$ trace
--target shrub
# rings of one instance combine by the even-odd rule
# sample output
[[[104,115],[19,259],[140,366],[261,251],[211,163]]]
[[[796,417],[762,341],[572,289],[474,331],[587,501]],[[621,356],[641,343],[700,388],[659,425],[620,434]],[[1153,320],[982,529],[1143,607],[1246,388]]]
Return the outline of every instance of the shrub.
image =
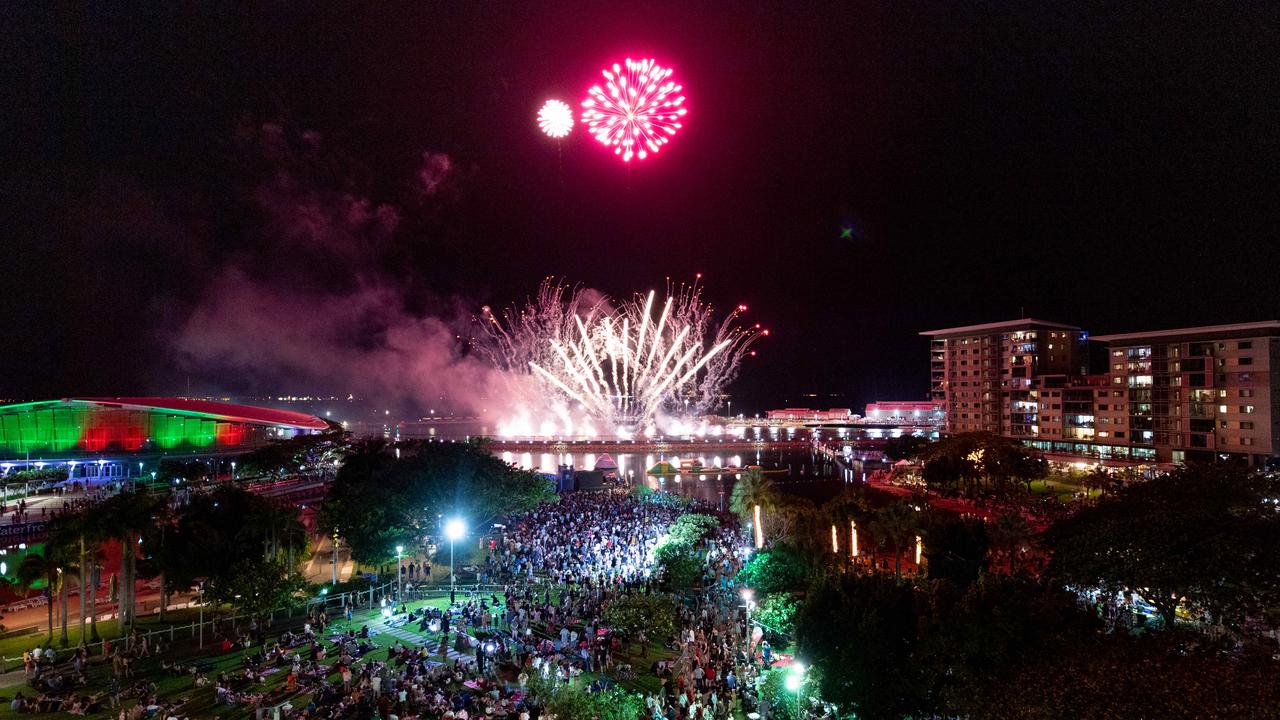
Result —
[[[797,600],[788,593],[774,593],[765,595],[753,613],[753,619],[765,629],[766,637],[772,644],[777,645],[789,638],[794,630],[794,620],[799,604]]]
[[[672,599],[664,595],[652,595],[630,594],[612,602],[606,609],[603,617],[605,622],[611,629],[616,630],[628,637],[635,637],[641,629],[653,639],[663,640],[674,632],[675,622]]]
[[[812,560],[793,546],[782,544],[769,549],[757,552],[743,568],[737,577],[738,583],[764,594],[802,590],[806,587],[812,574]]]

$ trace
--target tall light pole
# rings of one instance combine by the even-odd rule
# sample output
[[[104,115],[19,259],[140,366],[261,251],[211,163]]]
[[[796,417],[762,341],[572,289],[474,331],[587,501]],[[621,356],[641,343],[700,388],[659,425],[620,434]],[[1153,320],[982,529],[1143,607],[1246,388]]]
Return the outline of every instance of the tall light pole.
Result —
[[[397,567],[397,600],[401,599],[402,593],[402,557],[404,549],[402,545],[396,545]]]
[[[752,608],[754,592],[751,588],[744,588],[739,592],[744,602],[746,618],[746,624],[744,636],[748,661],[750,662],[753,654],[751,650],[752,627],[750,619],[750,613]]]
[[[199,596],[199,643],[198,648],[203,649],[203,587],[205,582],[205,578],[201,577],[202,578],[196,578]]]
[[[466,532],[466,525],[464,521],[459,518],[453,518],[446,522],[444,530],[446,535],[450,542],[450,570],[451,592],[455,589],[456,583],[456,574],[454,568],[454,545],[455,541],[462,538]]]
[[[235,481],[236,465],[236,461],[231,461],[231,479],[233,483]]]
[[[338,567],[338,548],[339,538],[337,530],[335,529],[332,535],[332,584],[336,587],[338,580],[337,565]]]

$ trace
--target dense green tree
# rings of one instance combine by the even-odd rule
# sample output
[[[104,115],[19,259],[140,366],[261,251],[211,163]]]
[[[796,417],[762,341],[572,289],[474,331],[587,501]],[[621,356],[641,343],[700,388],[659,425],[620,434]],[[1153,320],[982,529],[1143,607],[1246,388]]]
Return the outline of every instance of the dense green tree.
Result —
[[[765,595],[761,600],[752,614],[752,620],[765,629],[766,637],[772,643],[777,644],[790,638],[794,631],[795,616],[799,607],[799,602],[791,593],[779,592]]]
[[[194,496],[188,504],[175,513],[158,513],[157,520],[147,531],[148,558],[163,575],[164,585],[168,591],[186,590],[196,585],[196,578],[205,577],[204,596],[214,603],[230,603],[244,610],[256,612],[279,600],[293,588],[298,554],[305,541],[305,532],[294,508],[235,486],[222,485],[210,493]]]
[[[654,553],[654,561],[667,587],[686,592],[690,591],[703,577],[704,563],[694,547],[688,543],[676,541],[669,541],[658,546]]]
[[[921,527],[920,512],[912,505],[902,500],[882,507],[876,510],[870,523],[872,538],[876,543],[891,550],[895,561],[895,573],[900,574],[901,568],[901,553],[903,549],[914,546],[915,538]]]
[[[737,576],[738,584],[754,589],[758,593],[765,594],[803,590],[809,583],[815,571],[813,556],[803,552],[795,545],[788,543],[777,543],[771,547],[754,553],[744,566]]]
[[[305,582],[282,563],[276,560],[242,559],[230,567],[226,576],[206,583],[204,596],[216,604],[227,603],[241,613],[252,616],[261,617],[273,610],[290,604],[295,593],[305,586]]]
[[[975,518],[959,518],[948,516],[931,516],[924,532],[923,552],[928,564],[928,577],[932,580],[949,580],[961,586],[966,586],[976,581],[987,568],[989,543],[987,523]]]
[[[1013,440],[988,433],[961,433],[946,437],[924,449],[922,456],[924,463],[922,474],[930,489],[946,495],[959,495],[970,498],[987,497],[1006,499],[1012,497],[1015,491],[1026,492],[1033,480],[1043,477],[1047,472],[1047,464],[1039,454]],[[1015,483],[1022,483],[1019,489]]]
[[[662,594],[640,594],[632,593],[621,597],[610,602],[603,614],[604,621],[609,628],[618,631],[628,638],[634,638],[642,630],[654,640],[664,640],[675,631],[675,622],[673,597]]]
[[[1171,633],[1146,634],[1138,637],[1122,634],[1080,636],[1066,640],[1015,665],[988,674],[987,680],[967,683],[963,692],[953,695],[950,708],[956,716],[1002,720],[1058,720],[1062,718],[1212,718],[1216,720],[1247,720],[1275,717],[1280,706],[1280,682],[1276,682],[1275,662],[1268,653],[1231,652]]]
[[[138,552],[143,533],[153,526],[153,517],[162,500],[149,494],[133,492],[123,492],[109,498],[96,508],[102,521],[105,534],[117,538],[122,547],[121,570],[119,581],[118,615],[120,619],[119,630],[123,636],[136,620],[136,580],[138,576]]]
[[[1010,572],[1017,573],[1020,556],[1036,542],[1037,534],[1025,517],[1018,510],[1012,510],[1002,514],[989,524],[988,533],[992,550],[1003,555],[1007,560]]]
[[[1059,647],[1064,637],[1092,637],[1096,622],[1080,611],[1073,595],[1047,587],[1030,578],[988,574],[966,587],[950,581],[906,582],[885,574],[829,576],[810,590],[796,617],[797,653],[821,671],[814,681],[821,696],[860,718],[947,717],[987,717],[970,699],[978,689],[987,687],[992,677],[1014,672]],[[1007,685],[1003,692],[1016,694],[1018,685]]]
[[[273,479],[293,476],[301,472],[312,472],[326,476],[331,475],[350,444],[349,438],[338,428],[327,432],[311,435],[301,435],[283,440],[275,441],[242,456],[238,459],[237,478],[265,477]]]
[[[1240,620],[1246,615],[1259,616],[1280,605],[1280,517],[1273,500],[1280,496],[1280,480],[1272,476],[1226,465],[1200,466],[1191,465],[1151,481],[1130,485],[1060,521],[1045,535],[1053,554],[1048,570],[1053,578],[1076,587],[1135,592],[1158,610],[1168,627],[1173,625],[1177,606],[1184,601],[1226,620]]]
[[[668,529],[668,534],[671,541],[695,546],[711,533],[720,527],[719,519],[711,515],[696,513],[686,513],[678,518]]]
[[[927,437],[913,435],[903,435],[898,437],[890,438],[885,441],[884,454],[890,461],[909,460],[918,457],[931,442]]]
[[[899,718],[918,715],[927,708],[926,669],[913,659],[917,649],[919,628],[916,590],[912,585],[885,574],[856,575],[847,574],[829,577],[808,594],[796,617],[797,654],[811,666],[823,668],[814,688],[822,698],[861,718]]]
[[[56,559],[49,557],[44,553],[29,550],[22,559],[16,570],[17,583],[19,588],[25,593],[33,589],[40,583],[44,583],[48,597],[46,605],[48,620],[48,634],[45,642],[51,643],[53,639],[54,625],[53,612],[56,598],[52,595],[57,583],[56,572],[57,564]]]
[[[498,516],[530,510],[542,502],[555,500],[552,482],[539,475],[510,466],[483,449],[469,443],[404,442],[394,447],[382,441],[371,441],[361,445],[347,457],[332,484],[319,516],[321,529],[341,534],[357,563],[378,564],[392,560],[396,544],[411,544],[423,535],[438,531],[440,517],[464,517],[472,528],[485,528]]]
[[[568,684],[558,684],[544,680],[535,673],[529,684],[530,692],[543,707],[544,715],[553,717],[557,720],[637,720],[644,711],[644,703],[640,696],[616,686],[593,694],[580,685]]]
[[[735,483],[730,496],[729,510],[738,515],[744,525],[754,522],[754,506],[759,505],[761,509],[762,533],[768,526],[766,515],[773,509],[780,498],[780,494],[773,479],[759,468],[753,467],[744,471]]]

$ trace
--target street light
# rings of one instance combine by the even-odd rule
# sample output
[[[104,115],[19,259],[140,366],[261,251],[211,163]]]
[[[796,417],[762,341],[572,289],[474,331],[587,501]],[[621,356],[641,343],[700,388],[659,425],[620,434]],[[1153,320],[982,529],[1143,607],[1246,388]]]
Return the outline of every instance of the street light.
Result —
[[[786,678],[785,682],[785,686],[787,690],[795,693],[795,720],[800,720],[801,693],[804,683],[804,674],[806,669],[803,664],[798,661],[793,664],[791,671]]]
[[[203,588],[206,578],[202,577],[199,577],[195,579],[198,587],[199,599],[199,643],[198,648],[203,649],[203,609],[204,605],[203,600]]]
[[[746,613],[746,624],[744,636],[748,660],[751,660],[753,653],[751,652],[752,640],[752,627],[750,618],[750,614],[753,603],[754,591],[750,588],[744,588],[739,592],[743,600]]]
[[[446,522],[444,530],[446,536],[450,542],[450,569],[451,591],[454,589],[456,582],[456,577],[454,569],[454,542],[464,536],[466,532],[466,524],[461,518],[453,518]]]
[[[339,538],[337,530],[335,529],[332,535],[332,584],[336,587],[338,580],[337,568],[338,564],[338,550]]]
[[[401,561],[404,549],[403,545],[396,545],[397,567],[397,599],[402,598],[402,559]]]

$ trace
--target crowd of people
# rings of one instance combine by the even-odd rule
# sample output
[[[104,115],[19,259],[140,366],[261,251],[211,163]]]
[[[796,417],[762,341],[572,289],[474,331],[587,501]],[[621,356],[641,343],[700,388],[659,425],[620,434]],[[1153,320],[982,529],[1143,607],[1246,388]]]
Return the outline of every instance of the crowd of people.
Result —
[[[730,521],[706,538],[699,549],[705,561],[700,593],[671,593],[654,573],[653,552],[667,528],[688,508],[661,495],[643,499],[621,491],[568,494],[558,502],[506,520],[490,542],[483,572],[506,583],[504,592],[451,594],[447,608],[409,608],[405,597],[390,605],[377,622],[357,628],[348,606],[335,622],[319,611],[297,632],[287,632],[269,644],[264,627],[227,632],[219,642],[226,653],[247,648],[239,667],[214,674],[199,664],[162,657],[160,673],[188,678],[192,689],[213,686],[214,714],[249,712],[258,720],[284,718],[485,719],[537,720],[545,711],[545,699],[561,685],[596,692],[646,672],[656,677],[658,690],[643,695],[644,720],[726,720],[741,699],[754,709],[750,688],[757,669],[748,649],[746,616],[733,583],[743,561],[741,534]],[[183,718],[186,696],[161,704],[150,681],[134,679],[131,664],[145,643],[128,643],[129,652],[117,647],[111,684],[103,693],[83,694],[83,666],[57,681],[67,687],[45,688],[37,698],[15,698],[13,707],[22,713],[63,710],[79,714],[119,706],[121,698],[136,697],[138,702],[119,709],[120,720],[148,717]],[[629,637],[607,625],[607,608],[631,594],[659,594],[675,608],[676,630],[661,638],[642,628]],[[651,657],[652,644],[666,647]]]

